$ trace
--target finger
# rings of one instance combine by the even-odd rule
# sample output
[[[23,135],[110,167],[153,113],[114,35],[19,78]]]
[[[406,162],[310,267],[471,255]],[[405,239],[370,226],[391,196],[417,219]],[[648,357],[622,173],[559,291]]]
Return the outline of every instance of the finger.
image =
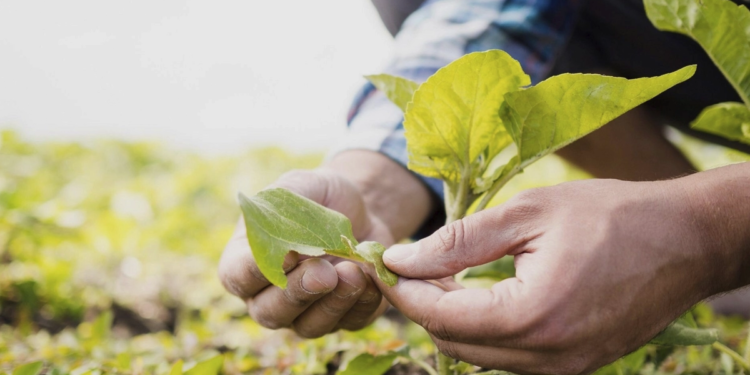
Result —
[[[219,275],[223,285],[229,292],[245,300],[253,297],[270,284],[258,267],[254,259],[246,238],[244,227],[244,223],[240,219],[240,224],[224,250],[219,265]],[[295,267],[298,261],[298,256],[296,252],[291,252],[285,258],[283,265],[283,269],[288,272]]]
[[[314,303],[293,322],[293,329],[301,336],[307,338],[316,338],[332,332],[341,319],[358,300],[368,286],[365,273],[353,262],[342,262],[335,266],[338,277],[338,284],[334,290]]]
[[[563,371],[559,368],[543,371],[544,365],[549,360],[534,352],[519,349],[505,348],[458,343],[442,340],[431,334],[433,341],[441,353],[449,357],[463,361],[479,367],[508,371],[519,374],[538,373],[568,373]]]
[[[524,312],[524,299],[520,298],[524,291],[520,282],[514,278],[504,280],[490,289],[461,289],[446,291],[440,286],[421,280],[400,278],[396,286],[388,287],[377,280],[384,295],[389,302],[406,316],[440,339],[446,341],[474,344],[492,344],[493,346],[518,347],[523,344],[523,339],[530,328],[530,320]]]
[[[534,236],[528,224],[529,212],[536,208],[519,208],[527,203],[512,203],[474,214],[443,227],[430,236],[412,244],[396,245],[384,252],[384,261],[387,267],[396,273],[410,278],[429,279],[437,279],[453,275],[469,267],[483,264],[497,259],[510,253]]]
[[[296,268],[287,275],[288,281],[287,288],[283,289],[273,286],[269,287],[257,294],[250,304],[249,314],[257,322],[267,328],[275,329],[289,327],[294,320],[314,302],[325,296],[337,286],[338,279],[335,268],[327,261],[317,258],[312,258],[300,262]]]
[[[370,276],[366,276],[367,286],[356,302],[340,321],[337,327],[343,329],[353,331],[361,329],[372,323],[389,305],[385,302],[380,291],[372,280]]]

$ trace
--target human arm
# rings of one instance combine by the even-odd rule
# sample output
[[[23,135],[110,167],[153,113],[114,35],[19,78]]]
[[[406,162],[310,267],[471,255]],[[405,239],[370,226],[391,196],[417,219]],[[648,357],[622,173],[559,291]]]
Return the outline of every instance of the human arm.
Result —
[[[446,355],[485,367],[524,373],[589,373],[646,343],[692,305],[707,297],[750,284],[750,163],[743,163],[668,181],[632,182],[613,180],[586,180],[526,191],[502,205],[464,218],[413,244],[394,246],[385,253],[385,265],[403,277],[393,289],[380,285],[387,299],[404,314],[428,330],[438,346]],[[441,287],[423,280],[449,277],[465,268],[494,260],[506,255],[515,255],[516,277],[499,282],[490,289],[466,289],[448,280]]]
[[[365,327],[387,307],[374,283],[362,270],[359,264],[330,257],[318,258],[307,258],[295,255],[288,256],[285,262],[289,284],[285,290],[269,284],[257,267],[248,244],[244,223],[240,220],[234,234],[224,250],[219,267],[219,276],[226,289],[246,301],[250,316],[260,324],[268,328],[291,328],[303,337],[318,337],[338,329],[356,330]],[[290,172],[279,178],[271,187],[283,187],[344,214],[351,220],[355,237],[359,240],[374,240],[389,246],[414,232],[431,211],[431,198],[426,187],[411,173],[382,154],[363,150],[350,150],[337,155],[315,170]]]

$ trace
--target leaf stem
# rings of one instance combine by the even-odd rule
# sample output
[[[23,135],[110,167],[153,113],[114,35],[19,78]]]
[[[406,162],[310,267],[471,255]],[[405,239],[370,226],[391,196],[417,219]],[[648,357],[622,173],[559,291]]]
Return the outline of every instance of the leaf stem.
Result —
[[[421,360],[415,358],[409,357],[403,357],[401,358],[405,358],[409,361],[410,361],[424,370],[430,375],[440,375],[434,368],[427,363]]]
[[[747,338],[745,344],[745,351],[744,356],[746,361],[750,364],[750,321],[747,326],[748,332]]]
[[[501,178],[494,182],[490,189],[486,193],[476,207],[475,212],[478,212],[486,208],[492,199],[506,183],[522,170],[520,166],[516,166],[518,167],[513,168],[510,172]]]
[[[450,368],[454,365],[454,359],[450,357],[444,355],[437,350],[436,358],[438,375],[454,375],[454,371]]]
[[[750,364],[739,354],[730,348],[724,345],[717,341],[712,344],[713,348],[728,355],[738,364],[746,370],[750,370]]]
[[[470,175],[471,177],[470,168],[465,168],[464,172],[460,181],[456,184],[445,182],[444,186],[446,217],[446,225],[463,218],[467,213],[472,197]],[[444,355],[436,350],[436,364],[438,375],[453,375],[456,373],[451,368],[455,362],[454,359]]]

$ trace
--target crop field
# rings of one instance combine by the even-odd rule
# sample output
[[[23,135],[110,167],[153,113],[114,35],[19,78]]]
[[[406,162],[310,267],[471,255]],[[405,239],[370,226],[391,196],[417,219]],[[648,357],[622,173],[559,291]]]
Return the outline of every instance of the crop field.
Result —
[[[225,292],[216,275],[218,258],[240,214],[235,198],[238,191],[253,195],[281,174],[295,168],[313,168],[322,161],[322,154],[294,155],[272,147],[230,157],[206,157],[153,144],[104,141],[85,143],[31,143],[6,130],[0,139],[0,370],[9,373],[22,364],[33,364],[12,373],[29,374],[38,360],[46,374],[159,374],[187,372],[194,374],[321,374],[336,373],[340,366],[363,353],[378,355],[409,347],[409,356],[432,362],[433,343],[423,330],[393,311],[359,332],[341,332],[314,340],[301,340],[288,331],[272,331],[260,327],[246,316],[244,303]],[[685,347],[671,352],[650,345],[623,360],[611,374],[728,373],[733,363],[709,347]],[[551,156],[528,168],[508,185],[493,203],[501,202],[521,190],[588,176]],[[699,326],[720,328],[720,341],[740,352],[746,349],[747,325],[741,318],[716,318],[707,306],[699,306],[695,313]],[[747,156],[676,135],[677,142],[705,168],[746,160]],[[390,373],[420,373],[410,361],[399,358]]]

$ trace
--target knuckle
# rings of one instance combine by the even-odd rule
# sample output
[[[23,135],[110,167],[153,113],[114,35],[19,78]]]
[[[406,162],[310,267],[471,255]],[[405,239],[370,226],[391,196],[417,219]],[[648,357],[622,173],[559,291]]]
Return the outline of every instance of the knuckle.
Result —
[[[422,325],[428,332],[434,336],[439,340],[444,341],[453,341],[450,333],[444,324],[438,320],[425,316],[422,320]]]
[[[451,358],[458,359],[458,352],[456,343],[445,341],[438,341],[436,344],[439,352],[446,356]]]
[[[322,312],[329,316],[338,317],[346,313],[348,309],[347,310],[347,306],[324,299],[324,300],[320,301],[319,307]]]
[[[303,338],[308,339],[313,339],[318,338],[324,336],[326,332],[319,331],[314,328],[307,325],[294,325],[292,328],[297,335]]]
[[[305,307],[312,302],[313,296],[307,293],[304,293],[299,290],[293,290],[298,289],[290,286],[283,291],[284,298],[288,301],[290,305],[299,308]],[[299,289],[303,289],[300,286]]]
[[[367,316],[359,315],[361,316],[356,316],[345,319],[339,322],[338,326],[342,329],[349,331],[356,331],[361,329],[365,327],[369,324],[369,320]]]
[[[269,329],[276,330],[289,327],[288,325],[274,318],[274,314],[265,309],[259,308],[255,304],[249,310],[249,314],[254,321],[260,325],[264,327]]]
[[[449,255],[456,248],[460,247],[464,240],[466,233],[466,228],[464,220],[458,220],[445,226],[436,233],[436,243],[435,249],[439,255]]]

